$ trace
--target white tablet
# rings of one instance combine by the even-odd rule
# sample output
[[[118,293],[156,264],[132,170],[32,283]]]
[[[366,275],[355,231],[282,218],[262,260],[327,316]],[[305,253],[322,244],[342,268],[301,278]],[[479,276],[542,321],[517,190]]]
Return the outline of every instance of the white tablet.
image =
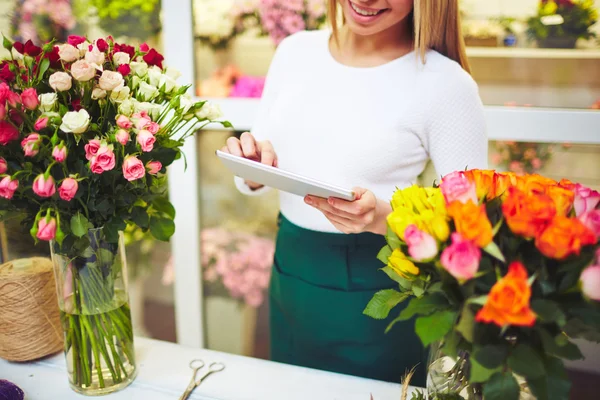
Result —
[[[266,165],[250,160],[217,150],[216,154],[227,167],[231,170],[233,174],[246,180],[255,182],[276,189],[301,196],[311,195],[323,198],[333,197],[351,201],[355,200],[355,193],[351,190],[346,189],[295,174],[281,169]]]

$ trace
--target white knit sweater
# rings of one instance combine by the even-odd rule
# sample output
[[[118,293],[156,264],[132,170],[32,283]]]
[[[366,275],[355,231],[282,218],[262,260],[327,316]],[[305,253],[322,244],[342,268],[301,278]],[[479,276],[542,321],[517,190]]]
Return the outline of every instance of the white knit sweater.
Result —
[[[488,145],[482,105],[476,83],[457,63],[434,51],[428,51],[424,66],[414,52],[377,67],[359,68],[342,65],[333,58],[328,47],[329,31],[299,32],[287,38],[279,45],[269,70],[260,109],[252,131],[257,140],[271,140],[278,155],[279,168],[346,188],[361,187],[371,190],[379,199],[389,200],[396,188],[414,184],[430,158],[439,176],[467,168],[486,168]],[[328,232],[338,232],[320,212],[305,204],[301,197],[281,192],[280,197],[281,213],[292,222],[307,229]],[[251,191],[240,178],[235,178],[239,190],[249,195],[259,195],[269,188]]]

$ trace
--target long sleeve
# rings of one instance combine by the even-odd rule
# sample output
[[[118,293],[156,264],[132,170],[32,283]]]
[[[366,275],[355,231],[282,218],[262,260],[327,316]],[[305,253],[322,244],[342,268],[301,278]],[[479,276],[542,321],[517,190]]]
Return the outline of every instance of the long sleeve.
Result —
[[[268,140],[270,135],[267,135],[269,119],[269,113],[273,103],[276,101],[278,92],[285,74],[286,50],[292,37],[292,35],[282,41],[277,48],[269,68],[265,81],[265,85],[256,117],[251,132],[257,141]],[[258,196],[268,192],[271,188],[263,187],[257,190],[250,189],[243,179],[239,177],[234,177],[234,181],[237,188],[241,193],[251,196]]]
[[[439,87],[433,92],[437,95],[433,102],[427,125],[428,152],[438,175],[443,176],[454,171],[468,169],[488,169],[488,141],[483,106],[479,94],[477,85],[469,75],[461,69],[457,72],[443,78],[445,82],[438,82]]]

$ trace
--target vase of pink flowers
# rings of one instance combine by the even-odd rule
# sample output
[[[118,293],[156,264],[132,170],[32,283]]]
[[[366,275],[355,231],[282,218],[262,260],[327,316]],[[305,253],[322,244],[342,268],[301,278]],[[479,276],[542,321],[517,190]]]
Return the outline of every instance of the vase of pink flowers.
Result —
[[[174,232],[175,211],[164,191],[167,167],[182,156],[181,148],[187,137],[219,117],[218,107],[206,102],[194,102],[185,94],[189,86],[179,86],[177,70],[164,67],[162,55],[145,44],[135,47],[116,42],[110,37],[89,42],[86,37],[70,36],[67,43],[58,44],[51,42],[39,47],[30,41],[23,43],[4,40],[4,47],[11,52],[11,58],[0,62],[0,209],[2,217],[21,213],[34,241],[46,241],[50,243],[65,340],[65,351],[70,385],[77,392],[94,395],[110,393],[127,386],[137,376],[127,281],[127,261],[123,240],[123,231],[128,224],[134,224],[157,239],[167,241]]]

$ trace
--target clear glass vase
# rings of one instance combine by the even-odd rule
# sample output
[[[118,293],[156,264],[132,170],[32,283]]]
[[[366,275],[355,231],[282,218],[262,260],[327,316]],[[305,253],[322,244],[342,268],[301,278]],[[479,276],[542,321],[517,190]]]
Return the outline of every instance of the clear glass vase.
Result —
[[[457,357],[452,357],[444,352],[440,342],[436,342],[431,345],[429,356],[427,380],[427,400],[483,400],[483,386],[479,383],[473,383],[469,381],[471,371],[470,354],[464,351],[459,351]],[[531,392],[524,378],[514,375],[520,386],[520,400],[534,400],[536,399]]]
[[[133,381],[137,373],[134,350],[134,343],[128,294],[127,266],[123,236],[120,232],[118,243],[111,243],[106,240],[102,229],[91,229],[82,237],[62,246],[55,242],[50,242],[57,291],[65,342],[64,352],[66,357],[70,387],[77,392],[87,395],[101,395],[117,391],[126,387]]]

